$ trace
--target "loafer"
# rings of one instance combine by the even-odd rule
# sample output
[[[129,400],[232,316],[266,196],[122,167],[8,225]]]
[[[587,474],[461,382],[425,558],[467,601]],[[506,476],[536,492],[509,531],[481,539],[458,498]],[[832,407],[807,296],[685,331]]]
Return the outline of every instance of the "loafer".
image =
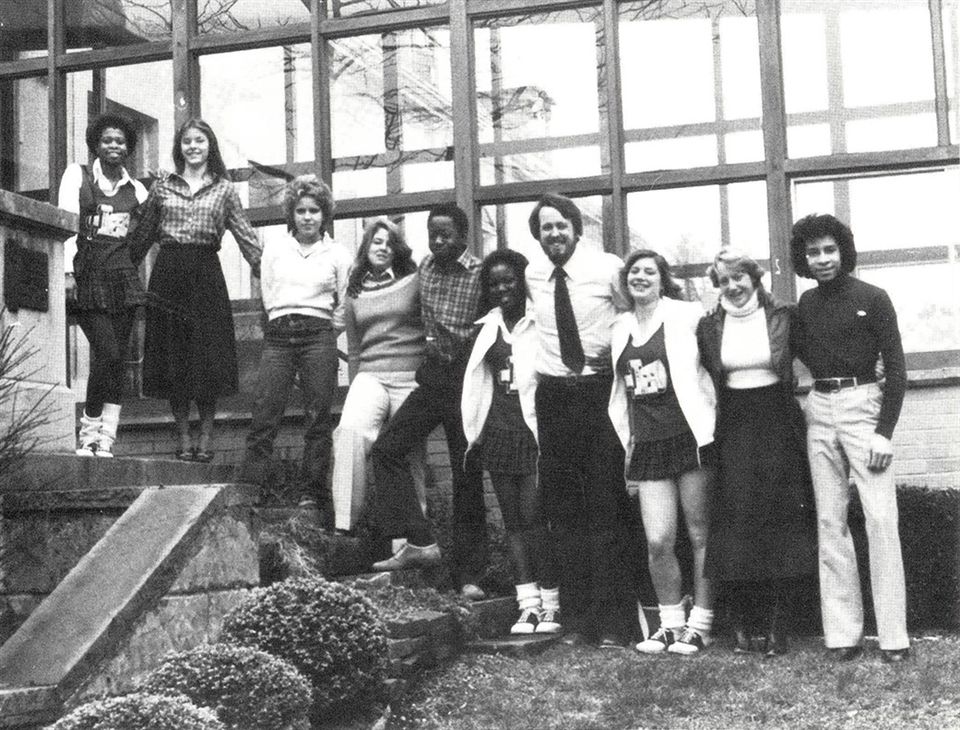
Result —
[[[373,570],[378,572],[399,570],[416,567],[427,567],[434,566],[440,563],[441,557],[439,546],[435,543],[425,546],[416,546],[406,543],[390,558],[373,564]]]
[[[474,601],[484,600],[486,597],[484,590],[474,583],[465,583],[461,588],[460,593],[461,597],[467,600]]]
[[[843,662],[855,660],[861,656],[863,652],[863,647],[859,645],[833,648],[830,651],[833,657],[836,661]]]
[[[910,648],[902,648],[904,649],[890,650],[881,649],[881,659],[886,663],[901,663],[909,659],[910,653]]]

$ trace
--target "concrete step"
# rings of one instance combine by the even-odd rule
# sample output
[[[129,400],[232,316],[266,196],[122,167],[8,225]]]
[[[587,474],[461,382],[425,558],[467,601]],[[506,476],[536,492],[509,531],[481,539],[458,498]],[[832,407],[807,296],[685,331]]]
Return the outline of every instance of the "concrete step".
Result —
[[[59,694],[56,687],[46,686],[42,687],[7,689],[0,689],[0,727],[21,727],[45,725],[56,721],[62,710],[62,706]]]

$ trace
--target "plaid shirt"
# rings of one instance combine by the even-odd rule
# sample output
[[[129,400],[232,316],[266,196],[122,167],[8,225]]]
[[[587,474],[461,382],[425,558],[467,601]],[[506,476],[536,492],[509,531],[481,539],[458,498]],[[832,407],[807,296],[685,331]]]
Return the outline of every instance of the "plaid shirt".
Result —
[[[231,182],[221,177],[192,194],[186,181],[179,174],[171,173],[155,182],[140,210],[138,218],[127,238],[134,264],[139,264],[153,244],[168,245],[190,245],[210,247],[218,251],[225,230],[230,230],[236,240],[241,252],[258,277],[262,246],[254,229],[247,219],[238,196]]]
[[[480,290],[479,276],[481,261],[465,250],[455,261],[445,267],[438,264],[432,254],[426,256],[420,265],[422,317],[426,334],[428,355],[449,363],[463,356],[468,339],[474,331],[479,308]]]

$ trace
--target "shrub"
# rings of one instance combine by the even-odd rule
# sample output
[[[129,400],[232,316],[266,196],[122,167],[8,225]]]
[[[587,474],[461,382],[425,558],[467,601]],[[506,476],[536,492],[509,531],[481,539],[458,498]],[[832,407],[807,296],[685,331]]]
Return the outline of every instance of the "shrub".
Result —
[[[104,699],[82,705],[52,725],[50,730],[226,730],[211,710],[198,708],[182,695],[155,695],[144,693],[133,693],[125,696]]]
[[[219,644],[202,645],[191,650],[167,656],[159,667],[150,674],[143,686],[144,691],[159,694],[174,692],[184,695],[196,705],[212,709],[227,728],[238,730],[283,730],[293,727],[308,727],[308,716],[312,701],[311,685],[290,663],[254,648]]]
[[[295,666],[312,683],[314,702],[312,717],[316,722],[330,717],[344,708],[345,704],[370,693],[378,687],[384,675],[387,651],[386,634],[382,621],[369,601],[354,589],[319,578],[293,578],[252,592],[251,596],[231,611],[224,620],[221,640],[230,643],[251,646],[283,658]]]

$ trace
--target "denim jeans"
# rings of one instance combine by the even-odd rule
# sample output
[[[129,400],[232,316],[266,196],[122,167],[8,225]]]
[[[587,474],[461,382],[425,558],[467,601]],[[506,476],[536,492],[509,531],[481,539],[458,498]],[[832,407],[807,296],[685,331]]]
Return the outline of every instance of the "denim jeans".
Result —
[[[262,481],[272,456],[274,444],[295,379],[303,393],[304,415],[304,449],[297,485],[300,498],[310,497],[316,499],[320,508],[332,515],[332,502],[327,478],[332,440],[330,408],[337,383],[338,355],[336,342],[337,334],[330,326],[329,321],[314,317],[291,315],[269,322],[266,328],[251,428],[246,440],[246,453],[243,472],[250,481]]]

